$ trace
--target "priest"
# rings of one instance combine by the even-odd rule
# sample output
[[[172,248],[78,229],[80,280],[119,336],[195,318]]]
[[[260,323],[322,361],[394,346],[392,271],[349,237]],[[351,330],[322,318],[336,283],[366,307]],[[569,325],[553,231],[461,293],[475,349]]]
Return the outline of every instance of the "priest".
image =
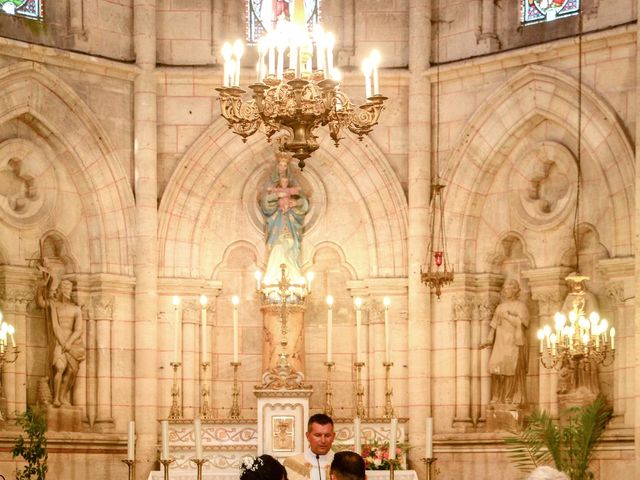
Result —
[[[310,446],[305,452],[285,459],[284,463],[288,476],[288,480],[329,480],[329,471],[333,456],[331,449],[335,436],[333,420],[328,415],[322,414],[314,414],[309,418],[307,428],[306,437]]]

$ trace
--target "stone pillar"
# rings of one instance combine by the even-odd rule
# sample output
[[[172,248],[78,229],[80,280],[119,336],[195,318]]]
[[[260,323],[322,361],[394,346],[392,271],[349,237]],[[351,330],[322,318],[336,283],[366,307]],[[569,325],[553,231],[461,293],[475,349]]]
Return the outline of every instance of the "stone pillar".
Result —
[[[410,74],[408,124],[412,126],[409,130],[408,163],[408,277],[408,378],[409,418],[410,444],[419,445],[424,444],[425,434],[425,418],[431,416],[432,402],[431,378],[432,374],[432,324],[430,290],[421,283],[420,268],[425,261],[429,227],[428,223],[431,176],[431,119],[427,112],[431,112],[431,97],[430,78],[423,76],[429,66],[431,37],[431,0],[409,0],[409,66]],[[424,472],[419,453],[414,449],[410,455],[419,472]]]
[[[92,297],[93,312],[95,323],[96,367],[96,390],[97,394],[96,405],[96,427],[98,431],[104,431],[110,429],[114,426],[114,422],[112,410],[112,360],[111,356],[112,348],[112,332],[114,297],[109,295],[96,295]]]
[[[532,299],[538,303],[539,319],[532,318],[529,326],[530,356],[537,359],[538,345],[535,341],[532,346],[531,344],[535,336],[530,334],[537,331],[541,326],[547,324],[553,327],[554,323],[553,316],[560,310],[567,292],[565,277],[570,273],[570,269],[565,267],[551,267],[523,272],[524,277],[528,278]],[[541,365],[539,360],[529,365],[536,365],[539,376],[538,384],[539,388],[538,397],[539,408],[546,410],[553,416],[558,416],[558,406],[557,387],[558,377],[556,369],[548,369]],[[529,375],[533,374],[530,370]]]
[[[486,53],[494,51],[500,48],[500,43],[496,31],[496,8],[495,4],[496,0],[482,0],[481,11],[481,17],[480,34],[478,38],[482,53]]]
[[[224,14],[224,10],[225,0],[212,0],[211,5],[211,24],[212,52],[213,62],[216,64],[222,64],[223,60],[221,51],[223,42],[222,33],[222,22]]]
[[[624,320],[624,286],[622,282],[612,282],[607,285],[606,290],[614,309],[610,324],[616,328],[617,337],[616,340],[616,359],[613,365],[613,373],[612,377],[613,385],[613,412],[614,418],[621,416],[624,420],[625,408],[624,398],[625,388],[625,371],[627,367],[627,356],[633,355],[633,350],[629,351],[627,347],[627,338],[626,326]]]
[[[156,56],[156,0],[134,0],[134,42],[136,61],[139,71],[134,83],[134,120],[135,144],[134,159],[135,165],[134,190],[136,201],[136,222],[134,268],[136,279],[134,333],[135,343],[134,394],[137,441],[137,462],[136,475],[139,480],[146,479],[156,461],[158,405],[157,312],[157,273],[158,269],[157,238],[158,222],[157,207],[158,199],[157,176],[157,99],[155,74]]]
[[[475,306],[474,298],[468,294],[463,296],[454,297],[453,304],[453,319],[455,324],[456,374],[455,414],[453,423],[453,427],[465,431],[469,430],[471,426],[471,340],[471,322]]]

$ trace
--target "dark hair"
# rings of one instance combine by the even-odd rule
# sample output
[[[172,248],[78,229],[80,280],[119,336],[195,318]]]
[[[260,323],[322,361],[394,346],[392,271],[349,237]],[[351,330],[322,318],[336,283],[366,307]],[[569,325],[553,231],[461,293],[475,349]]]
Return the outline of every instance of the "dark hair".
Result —
[[[330,473],[335,476],[338,480],[364,480],[366,474],[365,463],[362,457],[358,454],[352,451],[342,451],[335,453],[330,469]]]
[[[287,480],[287,473],[285,468],[274,457],[265,454],[256,458],[250,457],[243,459],[240,468],[240,480]]]
[[[311,416],[308,421],[307,427],[307,431],[311,431],[311,425],[313,424],[326,425],[331,424],[333,427],[334,423],[331,417],[323,413],[319,413]]]

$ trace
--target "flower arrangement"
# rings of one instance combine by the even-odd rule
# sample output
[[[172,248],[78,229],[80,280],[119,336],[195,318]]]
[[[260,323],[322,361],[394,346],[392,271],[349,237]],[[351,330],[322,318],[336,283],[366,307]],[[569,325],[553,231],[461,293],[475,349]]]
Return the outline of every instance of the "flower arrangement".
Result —
[[[403,458],[406,452],[406,448],[401,445],[396,445],[396,457],[393,461],[389,459],[389,442],[380,442],[374,439],[372,442],[363,444],[361,454],[365,462],[366,470],[390,470],[392,463],[395,470],[403,469],[404,463]]]

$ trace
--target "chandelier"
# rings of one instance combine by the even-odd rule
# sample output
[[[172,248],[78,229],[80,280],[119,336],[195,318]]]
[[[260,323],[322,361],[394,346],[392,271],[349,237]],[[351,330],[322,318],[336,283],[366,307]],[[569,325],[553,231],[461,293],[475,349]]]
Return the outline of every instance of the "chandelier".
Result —
[[[421,282],[433,289],[439,301],[442,287],[452,282],[454,275],[453,267],[450,263],[447,254],[443,199],[442,194],[445,185],[441,183],[438,176],[439,168],[439,131],[440,119],[439,96],[439,78],[440,51],[439,22],[436,22],[437,60],[435,91],[436,100],[435,125],[435,156],[434,169],[436,173],[436,181],[431,185],[430,214],[430,237],[427,251],[426,272],[421,265]],[[439,12],[439,1],[437,7]]]
[[[542,364],[545,368],[561,368],[566,365],[573,365],[589,370],[593,364],[610,365],[615,357],[615,341],[616,331],[614,327],[609,328],[608,320],[601,318],[595,310],[589,313],[585,311],[586,302],[585,291],[580,285],[589,278],[578,274],[574,274],[567,277],[567,281],[573,284],[572,291],[575,292],[568,318],[565,314],[558,312],[554,316],[555,330],[548,325],[537,331],[537,337],[540,343],[539,350],[539,357]]]
[[[251,91],[251,98],[245,99],[246,90],[240,87],[241,59],[244,53],[244,45],[239,41],[224,44],[222,51],[224,62],[224,81],[222,87],[217,88],[222,116],[227,120],[232,131],[242,137],[243,141],[260,129],[269,141],[278,132],[286,132],[286,137],[279,148],[290,153],[299,161],[298,166],[303,169],[307,158],[319,147],[315,130],[320,126],[328,126],[330,135],[337,148],[342,137],[341,132],[349,130],[362,140],[363,136],[369,134],[377,123],[386,97],[380,94],[378,70],[380,59],[380,54],[373,50],[371,57],[364,60],[362,67],[365,78],[365,102],[357,107],[340,88],[340,72],[334,68],[334,35],[325,32],[318,24],[310,37],[305,25],[280,21],[277,26],[258,42],[258,58],[255,82],[248,86]],[[289,58],[285,69],[285,56]]]
[[[578,74],[578,118],[577,141],[577,176],[576,203],[573,230],[577,271],[564,279],[569,283],[572,299],[568,317],[563,312],[557,312],[554,317],[555,328],[546,325],[536,333],[540,342],[539,351],[539,358],[543,366],[548,369],[555,368],[559,369],[569,366],[589,370],[597,365],[607,366],[613,363],[615,356],[615,341],[616,331],[614,327],[609,328],[608,321],[600,316],[596,311],[587,311],[588,298],[583,282],[590,278],[579,274],[580,256],[578,236],[579,213],[581,185],[582,80],[582,13],[579,9]]]

